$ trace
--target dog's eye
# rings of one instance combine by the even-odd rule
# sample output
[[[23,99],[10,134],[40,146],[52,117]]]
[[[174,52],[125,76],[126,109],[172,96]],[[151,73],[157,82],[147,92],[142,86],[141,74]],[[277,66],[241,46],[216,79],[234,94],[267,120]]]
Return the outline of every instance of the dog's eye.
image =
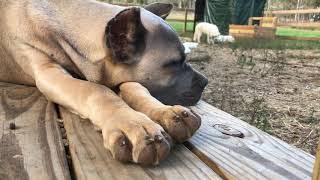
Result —
[[[174,67],[182,65],[184,63],[184,59],[179,60],[177,61],[178,60],[171,61],[164,65],[164,67]]]

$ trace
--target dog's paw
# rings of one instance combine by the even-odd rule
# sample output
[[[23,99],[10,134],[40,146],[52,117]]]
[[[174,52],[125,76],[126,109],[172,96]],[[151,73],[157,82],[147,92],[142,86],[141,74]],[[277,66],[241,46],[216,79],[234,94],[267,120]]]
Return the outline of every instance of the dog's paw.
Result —
[[[161,126],[155,123],[145,115],[140,113],[124,113],[121,115],[119,115],[112,118],[112,122],[105,124],[102,130],[104,141],[104,146],[109,150],[110,150],[114,158],[120,161],[125,162],[133,162],[138,163],[144,165],[156,165],[168,155],[170,151],[172,143],[170,137],[164,130]]]
[[[161,114],[159,121],[158,119],[159,122],[169,134],[176,142],[181,143],[185,141],[193,135],[199,128],[201,124],[201,120],[200,116],[199,116],[191,110],[182,106],[178,105],[174,105],[176,106],[170,106],[165,108],[160,111],[162,112],[157,114]]]

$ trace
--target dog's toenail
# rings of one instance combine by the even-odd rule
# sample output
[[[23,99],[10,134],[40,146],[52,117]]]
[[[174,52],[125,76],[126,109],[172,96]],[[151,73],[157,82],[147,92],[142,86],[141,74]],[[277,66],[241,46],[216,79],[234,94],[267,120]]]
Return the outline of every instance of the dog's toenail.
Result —
[[[156,135],[154,139],[156,143],[161,143],[163,141],[163,137],[159,136],[161,135]]]
[[[121,144],[121,146],[125,146],[126,145],[126,141],[124,139]]]
[[[187,111],[183,111],[182,113],[183,117],[188,117],[188,115],[189,115]]]

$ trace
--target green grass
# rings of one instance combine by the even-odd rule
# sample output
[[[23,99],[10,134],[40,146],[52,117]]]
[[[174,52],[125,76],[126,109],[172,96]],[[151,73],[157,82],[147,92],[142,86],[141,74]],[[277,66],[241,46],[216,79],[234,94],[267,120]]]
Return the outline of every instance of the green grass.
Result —
[[[299,37],[320,37],[320,31],[310,30],[304,30],[292,28],[279,28],[281,27],[277,28],[276,35],[279,36]],[[184,27],[184,23],[185,22],[168,20],[167,22],[180,34],[183,32]],[[190,22],[190,20],[187,24],[187,31],[193,31],[193,22]]]
[[[239,48],[244,49],[276,49],[280,50],[287,49],[320,49],[320,41],[310,41],[296,40],[274,39],[276,40],[268,39],[260,39],[244,38],[240,38],[242,39],[237,39],[235,43],[229,45],[231,48],[235,49]],[[299,37],[320,37],[320,31],[305,30],[301,30],[292,28],[277,28],[276,36]],[[177,31],[180,36],[189,37],[193,36],[192,32],[193,28],[193,22],[187,22],[187,32],[183,33],[184,26],[184,22],[168,20],[167,22]]]
[[[307,30],[303,30],[291,28],[277,28],[276,35],[281,36],[299,37],[320,37],[320,31]]]
[[[183,32],[184,28],[184,22],[177,21],[173,21],[169,20],[167,22],[179,33]],[[193,31],[193,22],[188,22],[187,25],[187,31]]]
[[[320,41],[309,41],[295,40],[275,39],[276,40],[268,39],[264,39],[243,38],[235,40],[235,43],[229,45],[233,49],[275,49],[279,50],[290,49],[320,49]]]

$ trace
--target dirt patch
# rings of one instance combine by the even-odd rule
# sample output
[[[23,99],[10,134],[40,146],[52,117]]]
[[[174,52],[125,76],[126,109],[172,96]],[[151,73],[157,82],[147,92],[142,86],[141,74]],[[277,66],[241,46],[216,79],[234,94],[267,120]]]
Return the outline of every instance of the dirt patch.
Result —
[[[214,106],[227,112],[285,141],[314,155],[316,151],[316,147],[320,136],[320,55],[319,51],[313,50],[260,50],[253,49],[247,50],[233,50],[227,46],[215,45],[210,46],[201,44],[198,49],[193,50],[188,56],[190,63],[197,69],[209,78],[209,83],[203,95],[203,99]]]

